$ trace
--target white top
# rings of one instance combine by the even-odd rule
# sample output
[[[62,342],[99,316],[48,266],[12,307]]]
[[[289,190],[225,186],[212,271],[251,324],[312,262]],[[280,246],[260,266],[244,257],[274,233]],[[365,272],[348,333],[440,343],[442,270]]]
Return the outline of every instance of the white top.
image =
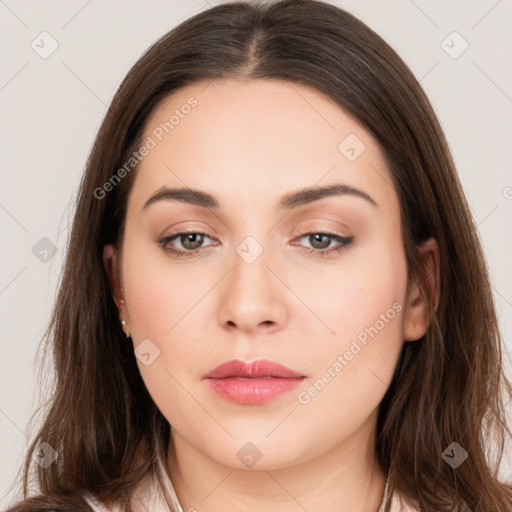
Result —
[[[167,505],[162,491],[155,477],[152,479],[150,475],[147,475],[136,488],[134,494],[134,504],[136,512],[185,512],[179,501],[171,481],[168,477],[165,480],[167,491],[174,501],[174,505],[172,509]],[[122,512],[121,507],[116,505],[109,507],[99,502],[90,494],[87,494],[83,497],[95,512]],[[417,512],[417,509],[413,509],[402,504],[394,494],[390,512]],[[388,495],[388,482],[386,482],[383,500],[378,512],[384,512],[384,504]]]

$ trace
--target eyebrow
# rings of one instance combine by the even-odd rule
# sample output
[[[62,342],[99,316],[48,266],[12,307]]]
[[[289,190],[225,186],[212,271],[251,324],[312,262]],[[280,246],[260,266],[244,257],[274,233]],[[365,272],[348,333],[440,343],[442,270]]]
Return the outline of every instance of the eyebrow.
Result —
[[[278,209],[291,210],[306,205],[324,198],[329,197],[349,195],[361,198],[365,200],[378,209],[377,203],[366,193],[358,189],[342,184],[328,185],[330,186],[304,188],[287,194],[281,197],[278,203]],[[143,210],[155,203],[163,200],[167,201],[174,200],[206,208],[219,209],[220,205],[219,201],[212,195],[203,191],[189,188],[175,188],[161,187],[144,203]]]

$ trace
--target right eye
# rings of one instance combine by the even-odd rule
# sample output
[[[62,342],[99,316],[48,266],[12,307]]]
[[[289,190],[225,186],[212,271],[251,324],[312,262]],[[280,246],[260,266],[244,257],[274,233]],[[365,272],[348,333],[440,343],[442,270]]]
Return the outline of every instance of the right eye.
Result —
[[[165,237],[158,241],[161,247],[166,251],[178,257],[188,257],[197,253],[202,248],[205,237],[210,238],[206,233],[194,231],[188,232],[179,232],[169,236]],[[182,248],[177,248],[173,243],[178,241]]]

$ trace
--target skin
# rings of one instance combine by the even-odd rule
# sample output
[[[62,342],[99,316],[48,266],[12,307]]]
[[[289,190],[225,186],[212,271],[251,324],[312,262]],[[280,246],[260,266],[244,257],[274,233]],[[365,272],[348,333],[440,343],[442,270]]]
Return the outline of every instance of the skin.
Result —
[[[360,512],[377,511],[382,500],[386,476],[375,460],[376,411],[391,381],[403,343],[420,339],[428,327],[425,303],[416,285],[409,280],[401,235],[399,203],[381,150],[374,137],[331,99],[306,86],[274,80],[225,80],[187,86],[166,99],[147,120],[145,138],[193,95],[199,103],[141,162],[129,197],[124,237],[121,247],[105,246],[104,257],[114,296],[135,348],[148,337],[161,353],[148,367],[137,359],[141,375],[153,399],[172,426],[171,440],[175,447],[176,458],[169,451],[168,471],[184,509],[208,512],[263,510]],[[266,357],[307,376],[298,388],[262,405],[240,405],[229,402],[209,390],[201,376],[221,363],[235,358],[248,361]],[[357,335],[376,322],[395,302],[403,307],[307,405],[298,401],[298,393],[308,390],[349,347]],[[299,189],[340,183],[367,193],[377,205],[351,194],[331,196],[288,211],[276,208],[281,196]],[[175,200],[160,200],[143,209],[144,203],[163,186],[199,189],[215,196],[221,206],[215,210]],[[201,247],[193,257],[177,258],[163,249],[157,241],[185,230],[207,233],[203,242],[177,238],[170,245],[185,252]],[[366,145],[363,154],[350,162],[337,147],[351,133]],[[264,250],[254,262],[248,264],[235,250],[247,236],[253,237]],[[438,273],[439,251],[433,238],[418,248],[425,264]],[[261,459],[249,469],[236,455],[249,441],[261,452]],[[345,249],[322,257],[306,252],[314,247],[320,252],[339,246],[336,236],[355,238]],[[336,237],[317,240],[305,234],[327,230]]]

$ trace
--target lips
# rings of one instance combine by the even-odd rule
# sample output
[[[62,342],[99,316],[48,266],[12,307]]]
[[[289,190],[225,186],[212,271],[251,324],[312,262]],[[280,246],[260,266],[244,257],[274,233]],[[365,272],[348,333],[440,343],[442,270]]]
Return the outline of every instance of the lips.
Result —
[[[222,398],[240,405],[259,405],[270,401],[277,397],[294,389],[307,377],[273,361],[263,360],[248,362],[233,360],[218,366],[202,377],[210,389]]]
[[[231,360],[216,367],[201,378],[206,379],[220,379],[236,377],[243,378],[263,378],[267,377],[284,378],[299,378],[306,377],[302,374],[294,371],[278,363],[267,360],[259,360],[251,362],[246,362],[239,360]]]

